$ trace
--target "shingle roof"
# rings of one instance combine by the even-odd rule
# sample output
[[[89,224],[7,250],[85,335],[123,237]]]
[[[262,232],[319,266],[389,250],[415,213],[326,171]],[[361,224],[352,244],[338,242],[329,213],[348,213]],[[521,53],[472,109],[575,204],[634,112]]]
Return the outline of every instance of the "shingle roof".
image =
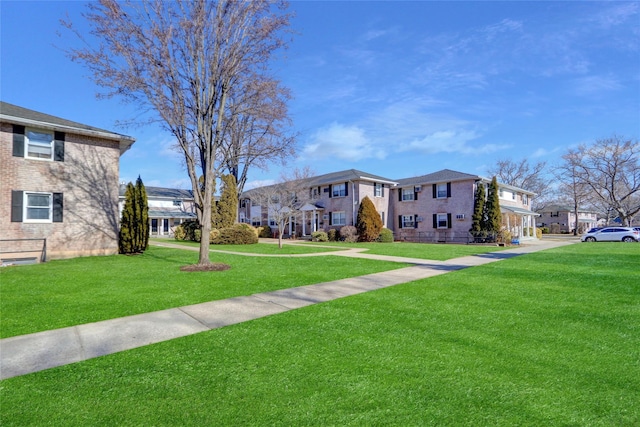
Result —
[[[135,141],[132,137],[107,130],[76,122],[22,107],[12,104],[6,102],[0,101],[0,120],[15,124],[37,126],[49,129],[72,132],[80,134],[100,137],[120,142],[120,146],[121,154],[128,150]]]
[[[358,170],[354,169],[350,169],[307,178],[303,180],[306,186],[311,187],[319,186],[336,183],[341,183],[349,181],[366,181],[383,183],[394,186],[398,183],[390,179]],[[243,197],[248,197],[258,189],[251,189],[243,192]],[[272,184],[274,185],[258,187],[262,189],[268,188],[278,184]]]
[[[444,169],[439,171],[421,176],[401,179],[396,180],[399,186],[404,186],[422,184],[468,180],[476,180],[483,179],[479,176],[455,171],[447,169]]]

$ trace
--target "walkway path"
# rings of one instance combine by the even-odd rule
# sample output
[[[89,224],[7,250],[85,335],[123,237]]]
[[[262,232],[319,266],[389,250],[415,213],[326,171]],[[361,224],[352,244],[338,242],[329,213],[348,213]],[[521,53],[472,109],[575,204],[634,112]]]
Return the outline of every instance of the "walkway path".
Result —
[[[69,327],[8,338],[0,340],[0,379],[9,378],[185,336],[352,295],[422,279],[466,268],[485,264],[541,250],[548,249],[573,243],[566,241],[540,241],[535,244],[529,244],[502,251],[453,259],[446,261],[437,261],[366,254],[358,250],[349,250],[299,255],[275,255],[280,256],[345,256],[408,263],[412,266],[394,270],[317,284],[203,303]],[[182,249],[194,249],[189,247],[167,243],[156,243],[162,246],[178,247]],[[256,254],[236,253],[240,255],[256,256]]]

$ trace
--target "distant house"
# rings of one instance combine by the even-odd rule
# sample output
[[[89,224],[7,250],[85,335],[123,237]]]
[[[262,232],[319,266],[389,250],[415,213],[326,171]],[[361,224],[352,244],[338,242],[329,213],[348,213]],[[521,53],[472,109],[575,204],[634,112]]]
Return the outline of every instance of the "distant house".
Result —
[[[188,190],[158,187],[145,186],[148,201],[150,236],[172,237],[177,226],[188,220],[196,220],[194,197],[192,191]],[[124,205],[126,185],[122,182],[120,185],[120,211],[121,213]]]
[[[366,195],[371,199],[380,215],[384,226],[392,230],[396,239],[412,241],[447,242],[469,242],[475,191],[478,183],[489,184],[490,180],[479,176],[445,169],[434,173],[415,177],[394,180],[353,169],[307,178],[308,197],[310,201],[301,207],[302,217],[293,220],[289,226],[289,234],[308,235],[317,230],[338,229],[346,225],[355,225],[359,204]],[[516,187],[499,184],[501,209],[505,226],[509,229],[514,237],[535,238],[534,228],[534,217],[538,215],[530,209],[533,193]],[[275,228],[267,208],[256,203],[254,196],[265,190],[258,188],[243,192],[240,202],[240,220],[258,226],[268,225]]]
[[[555,204],[546,206],[537,210],[537,212],[540,216],[537,220],[537,227],[547,227],[551,233],[572,233],[577,224],[579,234],[583,233],[591,228],[598,226],[598,218],[596,212],[585,209],[579,208],[577,222],[575,213],[573,208],[566,205]]]
[[[136,141],[130,137],[24,108],[0,101],[0,257],[5,262],[17,262],[35,259],[48,259],[92,255],[114,254],[118,252],[118,192],[119,158]]]

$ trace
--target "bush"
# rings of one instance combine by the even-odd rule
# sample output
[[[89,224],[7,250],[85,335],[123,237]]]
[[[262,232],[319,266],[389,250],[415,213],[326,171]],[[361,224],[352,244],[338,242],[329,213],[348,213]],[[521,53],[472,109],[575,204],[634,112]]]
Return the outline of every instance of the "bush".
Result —
[[[258,227],[258,236],[261,238],[272,238],[273,234],[272,233],[271,227],[267,226],[260,226],[262,227]]]
[[[536,236],[539,240],[540,239],[542,238],[543,230],[539,228],[537,228],[535,230]]]
[[[199,232],[199,223],[195,220],[190,220],[184,222],[176,228],[174,235],[174,239],[179,240],[200,241],[198,236],[198,240],[196,240],[196,236],[195,233],[197,229]]]
[[[340,229],[339,235],[340,233],[340,239],[346,242],[351,242],[351,243],[359,241],[358,240],[357,229],[353,226],[345,226]]]
[[[219,230],[219,234],[212,243],[215,244],[254,244],[258,243],[258,238],[256,229],[247,224],[236,224],[233,226]]]
[[[366,195],[360,204],[357,216],[356,227],[359,241],[366,242],[373,242],[379,237],[381,229],[383,228],[383,224],[380,215],[377,211],[373,203]]]
[[[549,234],[549,232],[550,232],[548,227],[541,227],[543,228],[539,229],[541,232],[541,234]]]
[[[394,238],[393,233],[390,229],[386,228],[382,228],[378,237],[377,241],[383,243],[392,243],[394,242]]]
[[[312,233],[312,241],[319,242],[327,242],[328,240],[328,236],[326,232],[322,231],[316,231]]]
[[[335,229],[331,229],[327,231],[328,239],[328,240],[332,242],[337,241],[339,237],[338,231]]]
[[[255,227],[251,226],[250,224],[244,223],[238,223],[233,225],[236,227],[237,227],[245,229],[254,233],[257,239],[259,236],[259,230]]]

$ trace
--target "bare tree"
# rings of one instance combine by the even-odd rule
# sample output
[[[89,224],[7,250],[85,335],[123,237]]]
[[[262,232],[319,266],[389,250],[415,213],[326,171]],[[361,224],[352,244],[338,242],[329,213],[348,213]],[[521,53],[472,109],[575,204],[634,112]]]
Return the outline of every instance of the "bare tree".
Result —
[[[278,229],[278,242],[279,248],[282,248],[283,243],[282,239],[288,226],[298,222],[301,218],[302,214],[301,208],[311,200],[308,179],[312,176],[309,167],[302,170],[295,169],[290,175],[283,174],[279,182],[275,184],[250,191],[250,196],[251,200],[267,210],[268,218],[274,221]]]
[[[580,166],[583,162],[583,152],[576,150],[569,150],[563,157],[563,163],[555,168],[554,172],[557,179],[561,184],[560,192],[570,200],[576,222],[573,232],[574,236],[578,234],[578,212],[580,207],[590,200],[591,192],[589,188],[581,179],[579,174]]]
[[[267,71],[268,62],[274,52],[285,45],[281,32],[289,25],[289,15],[282,13],[284,3],[278,11],[268,0],[235,1],[177,0],[173,1],[155,0],[128,1],[100,0],[89,4],[89,13],[84,15],[91,28],[91,34],[99,43],[95,47],[87,42],[84,48],[70,50],[71,59],[87,66],[92,73],[95,82],[109,91],[101,96],[118,96],[137,104],[176,138],[178,150],[182,152],[194,194],[198,219],[204,236],[209,235],[211,224],[211,207],[216,179],[220,176],[224,158],[222,151],[225,121],[230,120],[226,110],[228,100],[235,86],[244,84],[247,76],[259,77]],[[210,264],[207,239],[202,239],[198,264]],[[69,23],[63,23],[84,40],[82,35]],[[203,186],[197,181],[203,176]]]
[[[496,176],[499,182],[520,188],[534,193],[538,196],[533,201],[539,206],[549,195],[551,180],[546,174],[546,162],[539,162],[531,165],[527,159],[523,159],[518,162],[508,159],[497,160],[495,165],[487,171],[489,176]]]
[[[625,140],[617,135],[612,137],[598,140],[591,145],[581,145],[573,152],[578,158],[576,166],[577,181],[583,186],[589,189],[594,202],[599,202],[611,209],[616,211],[623,224],[631,225],[632,220],[640,211],[640,145],[638,141]]]
[[[246,80],[242,86],[238,86],[231,91],[228,110],[229,119],[225,123],[222,156],[226,171],[236,178],[238,196],[242,194],[250,168],[254,166],[260,169],[266,169],[269,162],[279,161],[283,164],[294,155],[295,135],[288,134],[287,130],[291,123],[288,113],[287,103],[291,98],[289,91],[276,80],[265,77],[261,78],[252,77]]]

